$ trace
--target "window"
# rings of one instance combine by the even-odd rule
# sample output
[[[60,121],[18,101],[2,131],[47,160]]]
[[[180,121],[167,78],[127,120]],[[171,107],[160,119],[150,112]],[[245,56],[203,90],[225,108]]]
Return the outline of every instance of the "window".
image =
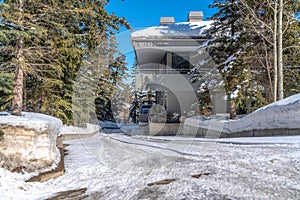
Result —
[[[190,70],[189,54],[188,52],[184,52],[182,53],[177,53],[179,54],[173,53],[172,54],[172,68],[179,72],[179,73],[183,74],[187,74]]]

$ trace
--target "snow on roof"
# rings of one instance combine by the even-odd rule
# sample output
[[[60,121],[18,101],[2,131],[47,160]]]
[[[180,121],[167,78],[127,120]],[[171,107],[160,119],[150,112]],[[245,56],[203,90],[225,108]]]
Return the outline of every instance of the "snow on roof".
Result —
[[[183,22],[172,24],[167,24],[159,26],[155,26],[136,31],[131,34],[131,37],[134,38],[164,37],[174,37],[178,36],[183,37],[190,37],[205,36],[204,31],[210,28],[213,22],[211,21],[202,21],[198,22]]]

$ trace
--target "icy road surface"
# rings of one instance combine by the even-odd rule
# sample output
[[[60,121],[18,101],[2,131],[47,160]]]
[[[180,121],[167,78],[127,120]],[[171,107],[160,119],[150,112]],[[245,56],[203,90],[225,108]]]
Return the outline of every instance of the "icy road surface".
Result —
[[[255,145],[246,142],[242,144],[218,143],[214,141],[196,140],[192,138],[171,138],[167,140],[160,138],[148,137],[98,134],[91,138],[76,140],[66,141],[68,154],[65,158],[66,168],[66,174],[58,178],[42,183],[25,183],[19,175],[5,171],[7,179],[1,176],[2,199],[45,199],[56,196],[58,192],[86,188],[85,193],[76,195],[73,199],[185,199],[300,199],[300,147],[300,136],[288,137],[290,142],[284,144],[284,137],[269,144],[259,144],[255,138]],[[267,138],[261,138],[263,142]]]

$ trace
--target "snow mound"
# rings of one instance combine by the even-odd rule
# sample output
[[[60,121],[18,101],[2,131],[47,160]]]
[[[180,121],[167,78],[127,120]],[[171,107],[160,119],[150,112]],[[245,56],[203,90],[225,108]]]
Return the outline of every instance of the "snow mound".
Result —
[[[56,165],[60,159],[60,154],[56,146],[56,141],[62,126],[62,121],[57,118],[38,113],[23,112],[21,116],[14,116],[5,114],[0,116],[0,129],[1,133],[0,144],[0,167],[8,169],[12,171],[21,171],[21,170],[30,172],[50,167],[52,164]]]
[[[92,134],[98,132],[99,132],[99,126],[94,124],[87,123],[86,126],[87,124],[86,128],[79,127],[73,126],[63,126],[61,133],[62,135],[75,134]]]
[[[62,127],[62,121],[54,117],[38,113],[24,112],[22,112],[22,116],[15,116],[11,115],[7,116],[3,115],[4,116],[0,115],[0,124],[4,124],[7,126],[20,126],[25,128],[26,129],[32,129],[36,131],[37,132],[44,132],[50,129],[58,133],[60,132],[60,128]]]
[[[183,22],[172,24],[168,24],[159,26],[155,26],[140,30],[133,32],[131,35],[132,38],[139,38],[158,37],[167,37],[186,36],[190,37],[195,36],[205,36],[204,31],[210,28],[213,22],[211,21],[202,21],[200,22]]]
[[[231,133],[243,132],[247,131],[260,130],[288,129],[300,129],[300,94],[297,94],[282,100],[273,103],[261,108],[250,114],[238,120],[229,120],[214,118],[216,119],[204,119],[203,116],[198,116],[189,118],[185,121],[185,125],[187,125],[221,132],[230,134]]]

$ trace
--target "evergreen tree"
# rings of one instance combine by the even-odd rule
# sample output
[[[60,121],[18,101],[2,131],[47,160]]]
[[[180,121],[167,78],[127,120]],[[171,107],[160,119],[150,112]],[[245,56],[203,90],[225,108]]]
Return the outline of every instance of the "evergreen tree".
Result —
[[[13,74],[8,72],[0,72],[0,109],[3,110],[7,110],[9,109],[12,98],[13,86]]]
[[[290,4],[286,5],[285,10],[287,13],[283,16],[293,16],[293,18],[287,17],[284,18],[284,21],[288,22],[288,26],[285,30],[283,37],[283,47],[284,81],[284,95],[287,97],[300,92],[300,14],[299,16],[300,10],[300,1],[292,1]]]
[[[95,114],[95,102],[96,104],[96,112],[104,112],[106,117],[108,115],[112,116],[110,106],[110,101],[113,88],[113,79],[112,74],[116,79],[123,74],[117,74],[122,70],[117,70],[113,72],[114,69],[111,64],[118,61],[115,39],[113,36],[115,32],[119,30],[119,26],[122,25],[129,27],[129,25],[124,18],[120,18],[112,14],[108,14],[103,7],[109,2],[101,0],[99,1],[65,1],[62,5],[64,18],[68,33],[72,36],[71,44],[74,44],[70,50],[72,51],[76,50],[77,54],[73,54],[72,63],[68,62],[71,66],[71,71],[70,66],[65,68],[70,71],[63,83],[68,87],[66,91],[70,90],[73,92],[71,100],[75,123],[81,125],[88,121],[94,120],[98,117]],[[71,96],[67,95],[68,99]],[[73,64],[74,60],[76,64]]]
[[[290,94],[297,91],[298,86],[297,82],[299,73],[299,21],[295,20],[294,13],[299,7],[299,1],[284,1],[283,24],[283,48],[281,51],[277,46],[278,39],[277,34],[276,22],[278,11],[270,1],[260,1],[242,0],[236,1],[227,0],[223,1],[216,1],[212,6],[219,10],[212,18],[214,24],[208,32],[211,40],[208,45],[208,51],[218,66],[218,68],[223,77],[225,89],[229,95],[236,91],[238,95],[234,102],[240,107],[239,111],[248,113],[268,102],[272,102],[277,90],[277,68],[278,61],[276,52],[283,51],[283,64],[285,67],[285,89]],[[235,112],[231,109],[231,118]],[[233,109],[233,102],[231,98],[231,108]]]
[[[109,51],[105,59],[114,59],[116,45],[110,45],[109,43],[115,40],[112,37],[115,31],[119,30],[119,25],[129,26],[125,19],[106,12],[104,7],[108,2],[103,0],[95,1],[72,1],[68,0],[63,2],[59,1],[30,1],[21,0],[17,1],[5,1],[5,4],[1,4],[0,17],[2,20],[0,29],[1,53],[1,57],[0,61],[1,71],[15,74],[14,97],[12,106],[13,114],[19,115],[23,108],[30,111],[42,112],[48,114],[59,117],[66,123],[70,123],[74,120],[73,111],[74,107],[73,100],[74,84],[80,71],[80,67],[88,65],[91,69],[95,68],[100,65],[94,64],[91,65],[89,61],[93,58],[94,49],[100,46],[108,51],[102,51],[104,55]],[[107,81],[102,83],[109,83],[111,79],[111,73],[114,73],[115,79],[123,73],[120,73],[123,69],[117,70],[108,68],[102,72],[100,67],[97,72]],[[111,87],[102,86],[103,91],[111,91]],[[89,71],[81,70],[88,74]],[[104,63],[113,63],[113,61]]]
[[[6,71],[10,71],[14,73],[14,84],[12,106],[12,114],[21,115],[22,107],[28,102],[24,102],[24,84],[29,74],[49,83],[52,83],[59,71],[55,63],[53,56],[53,49],[47,45],[48,25],[41,23],[39,14],[45,12],[42,2],[38,1],[31,2],[23,0],[18,1],[5,1],[5,3],[1,5],[1,9],[0,16],[2,20],[1,32],[0,36],[1,45],[1,49],[3,52],[4,59],[1,59],[1,70]],[[43,73],[51,74],[52,77],[45,77]]]
[[[264,67],[267,71],[268,75],[264,77],[270,83],[264,84],[268,89],[266,91],[268,102],[271,102],[268,93],[270,93],[268,90],[271,90],[273,94],[273,101],[277,101],[277,92],[281,99],[283,96],[283,82],[287,85],[289,81],[283,79],[282,73],[285,73],[285,78],[290,72],[290,67],[285,66],[295,66],[295,59],[291,59],[291,57],[296,57],[299,48],[296,41],[299,34],[299,28],[297,32],[297,27],[299,27],[299,21],[297,21],[295,17],[297,12],[299,12],[299,1],[261,1],[239,0],[245,9],[244,14],[245,22],[248,32],[257,37],[253,41],[254,37],[250,38],[252,45],[258,48],[252,48],[252,64],[259,59],[261,64],[255,65],[261,67],[260,73],[264,71]],[[287,90],[291,87],[285,87],[284,90]],[[272,73],[273,80],[270,78]],[[281,8],[280,4],[283,4],[282,9]],[[293,60],[294,64],[290,62]],[[284,72],[289,71],[288,73]]]
[[[216,64],[219,71],[222,75],[223,79],[223,83],[227,94],[227,98],[230,102],[230,119],[236,119],[236,107],[235,103],[237,96],[238,91],[242,88],[242,84],[247,81],[247,69],[241,55],[245,53],[246,47],[247,35],[243,29],[243,21],[240,13],[240,5],[237,1],[233,0],[229,0],[223,1],[216,0],[211,7],[218,9],[218,12],[210,19],[214,21],[212,28],[207,32],[209,39],[211,39],[207,47],[208,52]]]

